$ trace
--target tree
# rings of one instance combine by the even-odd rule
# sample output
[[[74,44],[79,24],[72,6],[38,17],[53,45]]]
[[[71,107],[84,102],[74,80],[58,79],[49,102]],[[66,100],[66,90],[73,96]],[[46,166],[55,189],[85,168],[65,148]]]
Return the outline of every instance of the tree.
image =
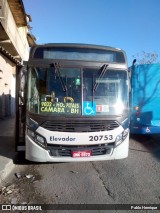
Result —
[[[148,53],[144,51],[143,50],[141,54],[137,53],[136,55],[133,55],[133,58],[136,59],[137,64],[147,64],[158,63],[157,59],[158,61],[158,54],[155,52]]]

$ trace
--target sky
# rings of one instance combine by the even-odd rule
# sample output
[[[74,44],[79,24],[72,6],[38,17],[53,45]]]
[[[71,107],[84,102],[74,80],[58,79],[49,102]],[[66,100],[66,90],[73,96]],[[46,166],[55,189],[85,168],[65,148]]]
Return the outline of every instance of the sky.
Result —
[[[126,52],[128,60],[128,65],[131,65],[134,58],[134,56],[141,57],[143,51],[150,53],[156,52],[158,55],[158,61],[160,61],[160,0],[23,0],[26,13],[30,15],[32,19],[30,26],[32,27],[31,32],[37,39],[36,43],[40,44],[49,43],[80,43],[102,45],[120,48]]]

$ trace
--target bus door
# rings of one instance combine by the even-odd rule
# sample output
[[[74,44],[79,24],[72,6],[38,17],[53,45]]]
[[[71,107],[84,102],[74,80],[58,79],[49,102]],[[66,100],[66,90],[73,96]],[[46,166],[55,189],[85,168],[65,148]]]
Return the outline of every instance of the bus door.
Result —
[[[25,149],[25,132],[26,114],[26,88],[27,72],[26,67],[18,67],[16,74],[16,124],[15,139],[16,151],[24,151]]]

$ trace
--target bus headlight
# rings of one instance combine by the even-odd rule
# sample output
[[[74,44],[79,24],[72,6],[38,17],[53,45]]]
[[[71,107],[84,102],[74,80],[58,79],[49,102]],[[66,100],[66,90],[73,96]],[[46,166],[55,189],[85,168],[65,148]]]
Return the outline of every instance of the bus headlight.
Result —
[[[129,129],[128,128],[126,129],[120,134],[116,137],[115,144],[117,147],[119,145],[125,140],[129,133]]]
[[[29,129],[27,129],[27,133],[30,138],[35,142],[44,147],[46,147],[46,141],[44,137]]]
[[[45,145],[45,139],[41,136],[36,134],[35,139],[35,141],[44,145]]]
[[[30,136],[32,139],[35,138],[35,134],[32,130],[28,129],[27,132],[29,137]]]
[[[27,118],[26,122],[28,127],[33,130],[35,131],[37,129],[39,125],[37,122],[30,118]]]

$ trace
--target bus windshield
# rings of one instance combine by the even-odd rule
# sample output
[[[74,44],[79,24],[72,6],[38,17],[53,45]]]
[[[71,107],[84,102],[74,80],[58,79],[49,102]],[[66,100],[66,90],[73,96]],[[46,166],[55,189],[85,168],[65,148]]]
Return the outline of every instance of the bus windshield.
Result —
[[[106,68],[108,69],[101,76],[102,69],[98,68],[69,67],[60,67],[52,66],[47,68],[41,67],[33,67],[29,69],[28,98],[28,102],[27,106],[29,112],[34,113],[40,114],[48,116],[63,116],[61,115],[70,116],[94,116],[115,115],[122,114],[128,110],[128,89],[127,72],[123,70],[113,69]]]

